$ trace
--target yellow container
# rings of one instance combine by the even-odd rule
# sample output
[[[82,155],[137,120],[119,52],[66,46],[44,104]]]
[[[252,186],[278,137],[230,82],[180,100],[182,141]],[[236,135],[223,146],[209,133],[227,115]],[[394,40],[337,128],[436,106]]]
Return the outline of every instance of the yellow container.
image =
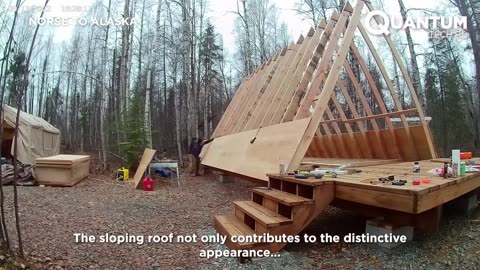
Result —
[[[127,181],[129,178],[129,170],[123,167],[121,168],[117,171],[117,179],[121,181]]]

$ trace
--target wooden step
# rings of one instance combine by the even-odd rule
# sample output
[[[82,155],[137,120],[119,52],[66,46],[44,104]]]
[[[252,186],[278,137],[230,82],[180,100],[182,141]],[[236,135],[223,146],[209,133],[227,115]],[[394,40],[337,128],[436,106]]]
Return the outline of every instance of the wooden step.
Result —
[[[264,207],[252,201],[235,201],[234,203],[235,207],[240,209],[243,212],[254,219],[261,224],[266,227],[273,227],[290,224],[292,223],[292,220],[287,218]]]
[[[256,233],[250,227],[245,224],[239,219],[232,215],[215,215],[214,226],[219,233],[228,237],[227,244],[230,248],[237,249],[247,249],[255,247],[255,243],[237,243],[239,242],[234,243],[230,241],[230,236],[249,235],[253,235]]]
[[[306,198],[289,193],[281,191],[274,189],[254,188],[252,191],[257,194],[259,194],[274,201],[281,203],[288,206],[301,205],[313,204],[314,200]]]

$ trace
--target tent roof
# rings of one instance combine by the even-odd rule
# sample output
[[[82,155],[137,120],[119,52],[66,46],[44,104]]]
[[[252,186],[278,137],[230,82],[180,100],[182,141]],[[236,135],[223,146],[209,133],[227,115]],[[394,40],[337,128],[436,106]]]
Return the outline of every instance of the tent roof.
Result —
[[[45,120],[39,117],[20,111],[20,124],[33,127],[38,128],[51,133],[59,134],[61,132],[57,128],[52,125]],[[4,121],[13,128],[15,124],[17,109],[14,108],[5,104],[4,107]]]

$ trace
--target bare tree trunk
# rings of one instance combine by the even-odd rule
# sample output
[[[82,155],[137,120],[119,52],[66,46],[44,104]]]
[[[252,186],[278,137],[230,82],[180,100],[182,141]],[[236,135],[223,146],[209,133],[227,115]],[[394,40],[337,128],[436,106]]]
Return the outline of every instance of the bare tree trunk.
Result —
[[[47,68],[47,65],[48,53],[45,57],[43,65],[43,72],[41,81],[41,85],[40,90],[38,104],[38,114],[41,118],[42,112],[42,108],[43,102],[42,102],[45,89],[46,77],[47,74],[45,73]]]
[[[132,71],[133,52],[133,48],[129,50],[129,56],[127,57],[126,76],[126,100],[125,98],[126,106],[125,106],[127,113],[130,107],[130,99],[131,95],[130,90],[131,90],[130,83],[130,79]],[[130,26],[129,27],[129,47],[133,46],[134,42],[134,25]],[[130,14],[135,14],[135,9],[137,1],[133,1],[131,6],[130,7]]]
[[[93,31],[91,29],[88,42],[87,55],[86,57],[84,73],[88,75],[89,71],[90,67],[89,67],[92,50]],[[86,93],[88,78],[87,76],[84,76],[83,81],[82,90],[82,94],[79,109],[83,118],[87,117],[84,114],[85,110],[86,109],[82,108],[85,103],[86,105]],[[84,150],[84,143],[85,125],[85,121],[82,122],[80,126],[80,151],[83,152]],[[107,28],[109,27],[107,24]]]
[[[107,108],[108,100],[108,95],[105,95],[106,87],[106,82],[108,59],[108,47],[109,29],[109,25],[107,25],[105,33],[102,56],[103,63],[102,64],[101,88],[100,97],[100,142],[101,150],[102,170],[103,173],[107,168],[107,148],[106,139],[107,137],[105,129],[105,120]],[[111,0],[109,0],[108,4],[107,13],[107,17],[110,17]]]
[[[129,53],[130,42],[129,38],[130,32],[130,27],[125,23],[122,27],[122,36],[121,55],[119,75],[119,98],[120,102],[119,103],[120,107],[119,108],[120,120],[123,124],[124,120],[124,114],[126,110],[126,106],[127,92],[127,68]],[[124,18],[130,18],[130,0],[125,0],[123,14]]]
[[[207,75],[209,74],[205,74],[204,91],[204,101],[203,120],[203,128],[204,126],[203,134],[204,138],[208,138],[208,103],[209,97],[208,88],[208,84]],[[204,72],[207,72],[207,68],[206,71]]]
[[[144,127],[146,134],[147,146],[152,149],[152,142],[151,123],[151,119],[150,102],[151,96],[150,98],[151,92],[152,71],[153,70],[148,70],[147,73],[147,82],[145,100],[145,104],[144,123]]]
[[[413,73],[412,80],[413,85],[420,102],[423,112],[426,113],[426,102],[423,87],[421,83],[419,67],[418,68],[417,57],[415,51],[413,39],[411,35],[410,28],[406,27],[405,32],[409,49],[412,72]],[[405,21],[407,17],[407,12],[403,2],[403,0],[398,0],[403,21]]]
[[[398,72],[398,68],[394,58],[391,60],[395,61],[393,62],[393,66],[395,77],[395,79],[394,80],[397,87],[397,95],[399,96],[401,104],[402,104],[402,108],[405,108],[406,104],[405,103],[405,95],[399,80],[400,76]],[[392,56],[393,58],[393,55]]]
[[[19,10],[21,5],[21,0],[16,0],[16,7],[11,28],[7,42],[4,51],[0,73],[3,77],[3,81],[4,82],[0,81],[1,86],[0,107],[0,119],[3,124],[4,117],[3,111],[4,101],[6,82],[6,71],[8,67],[8,64],[12,45],[13,37]],[[5,243],[8,251],[10,251],[10,245],[8,233],[8,230],[5,219],[4,202],[4,193],[2,181],[2,169],[0,165],[0,202],[1,218],[2,230],[0,230],[3,238],[4,236]],[[3,137],[3,125],[0,125],[0,137]],[[2,147],[0,143],[0,152]]]
[[[190,141],[193,135],[194,130],[191,128],[194,124],[194,97],[192,94],[191,73],[191,49],[190,38],[191,34],[190,23],[191,18],[190,15],[190,0],[182,0],[182,10],[183,20],[182,24],[183,32],[183,74],[185,89],[187,96],[186,98],[187,102],[187,140]]]
[[[28,81],[29,66],[35,42],[38,32],[40,24],[37,24],[33,37],[27,59],[25,65],[22,86],[19,93],[17,103],[17,109],[15,127],[15,134],[13,143],[14,151],[14,178],[13,182],[14,192],[14,205],[17,235],[18,239],[19,248],[19,252],[22,257],[24,257],[22,237],[21,233],[19,212],[17,183],[18,177],[17,157],[18,153],[18,134],[20,111],[22,100],[23,94],[27,89]],[[46,0],[40,16],[40,18],[43,18],[44,13],[49,1],[50,0]]]
[[[143,38],[140,38],[138,42],[138,72],[137,76],[138,84],[138,89],[142,89],[142,54],[143,42]],[[142,6],[141,18],[140,27],[140,37],[143,37],[144,22],[145,4],[146,1],[144,0]]]
[[[210,118],[208,122],[209,123],[209,127],[208,134],[205,135],[205,138],[210,138],[210,134],[213,132],[212,115],[212,100],[213,98],[211,94],[209,99],[208,106],[208,113]]]
[[[117,144],[117,153],[121,154],[120,145],[120,122],[122,118],[120,115],[121,115],[120,110],[120,106],[121,100],[119,95],[115,95],[116,99],[114,100],[116,105],[116,109],[114,113],[115,115],[116,138]],[[116,81],[118,83],[117,77],[116,60],[117,56],[116,53],[116,49],[114,49],[113,52],[112,74],[112,92],[116,93],[115,92],[114,89],[116,89],[115,85]],[[119,91],[121,89],[119,88],[118,88]],[[119,92],[118,90],[117,93]]]
[[[237,14],[241,19],[244,25],[246,37],[245,40],[246,51],[245,54],[245,59],[246,75],[250,74],[253,70],[252,57],[251,39],[250,35],[249,22],[249,18],[248,16],[246,0],[237,0]],[[238,2],[239,1],[242,3],[243,15],[240,11],[240,8]]]
[[[164,100],[163,109],[163,114],[164,112],[163,118],[165,119],[164,124],[164,131],[165,129],[163,145],[166,145],[168,141],[167,139],[168,121],[165,120],[169,118],[167,107],[167,94],[167,79],[166,60],[167,62],[166,53],[166,25],[164,20],[163,35],[163,68],[162,66],[163,72],[163,90],[164,94],[163,95]]]
[[[69,73],[67,77],[67,86],[65,99],[65,103],[64,122],[64,130],[69,130],[69,123],[68,119],[69,111],[69,97],[71,82],[71,76],[73,76]],[[67,149],[71,149],[71,143],[69,134],[64,132],[63,135],[65,142],[66,146],[67,144]]]
[[[177,86],[177,72],[178,64],[177,59],[178,55],[177,48],[174,48],[174,54],[170,56],[172,57],[171,60],[172,76],[171,74],[172,82],[172,89],[174,97],[175,119],[175,133],[177,148],[178,159],[179,159],[181,165],[183,165],[182,141],[181,124],[181,113],[180,94],[180,90]],[[172,14],[169,8],[168,9],[169,25],[172,30],[173,27],[173,21]],[[173,31],[171,31],[170,36],[170,40],[173,42],[175,36]]]

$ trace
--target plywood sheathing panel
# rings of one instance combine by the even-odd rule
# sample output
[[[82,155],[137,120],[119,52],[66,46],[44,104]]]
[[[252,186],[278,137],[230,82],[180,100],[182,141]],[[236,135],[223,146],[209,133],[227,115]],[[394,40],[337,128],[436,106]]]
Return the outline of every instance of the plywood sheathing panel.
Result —
[[[230,171],[245,176],[267,181],[266,172],[275,172],[279,170],[279,165],[282,161],[287,168],[294,153],[298,146],[309,121],[306,118],[301,120],[267,127],[256,130],[252,130],[230,135],[217,138],[212,142],[209,150],[204,157],[202,161],[203,165],[226,171]],[[250,143],[253,138],[256,138],[254,142]]]
[[[137,189],[141,188],[141,181],[145,171],[149,165],[156,151],[157,150],[147,148],[145,149],[138,167],[133,179],[134,181],[134,185]]]

